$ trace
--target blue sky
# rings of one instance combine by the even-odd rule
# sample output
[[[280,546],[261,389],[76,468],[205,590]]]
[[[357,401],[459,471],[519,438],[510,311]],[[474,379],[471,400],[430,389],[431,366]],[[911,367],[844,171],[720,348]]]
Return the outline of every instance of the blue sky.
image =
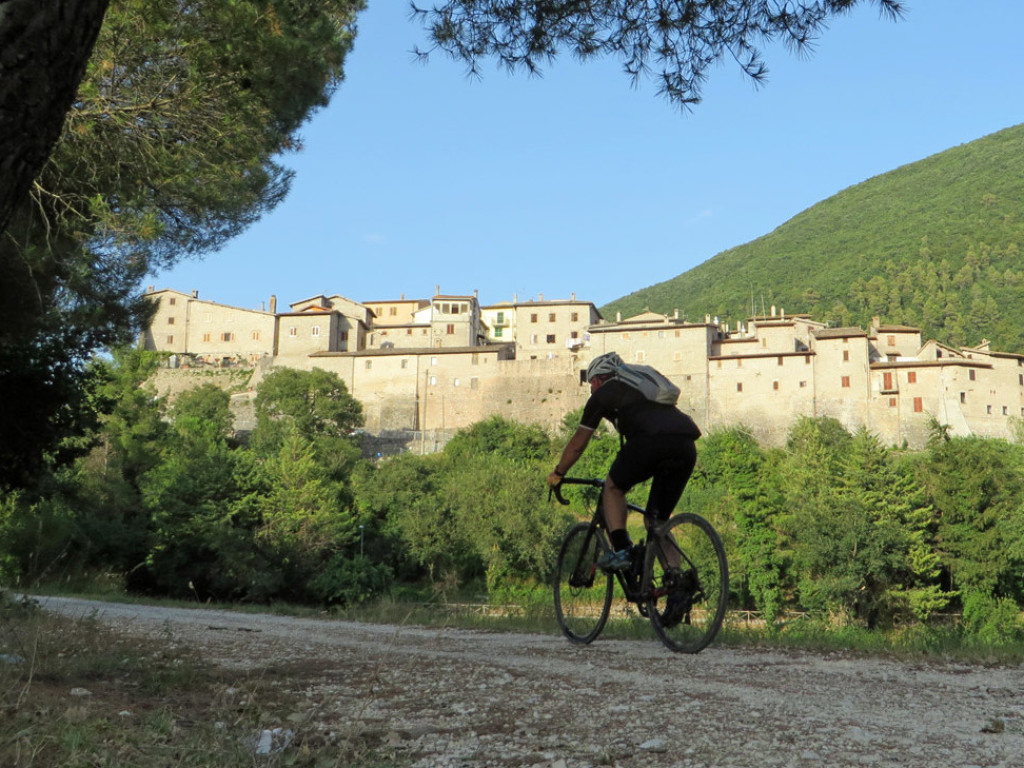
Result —
[[[818,201],[881,173],[1024,121],[1019,52],[1024,6],[1020,0],[911,0],[905,21],[892,23],[870,4],[836,20],[806,57],[777,46],[767,50],[768,82],[757,88],[729,61],[715,68],[693,113],[681,114],[646,81],[635,89],[613,60],[579,65],[567,56],[546,67],[542,78],[510,75],[488,63],[482,80],[467,79],[464,67],[437,54],[424,66],[409,53],[425,39],[401,0],[368,0],[340,89],[302,131],[304,149],[283,159],[297,173],[290,194],[280,206],[220,251],[149,277],[146,284],[200,293],[201,298],[247,308],[261,308],[274,293],[281,307],[310,295],[339,293],[362,303],[391,298],[479,292],[480,303],[575,296],[599,306],[640,288],[672,278],[725,250],[761,236]]]

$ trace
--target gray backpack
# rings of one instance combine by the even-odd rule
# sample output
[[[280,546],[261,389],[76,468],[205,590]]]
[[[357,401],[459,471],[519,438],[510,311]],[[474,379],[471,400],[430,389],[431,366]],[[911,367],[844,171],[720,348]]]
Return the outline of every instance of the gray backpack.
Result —
[[[617,379],[641,392],[646,399],[660,404],[675,405],[680,395],[680,389],[661,373],[651,366],[625,363],[616,353],[611,352],[598,357],[591,365],[591,369],[601,372],[609,371]]]

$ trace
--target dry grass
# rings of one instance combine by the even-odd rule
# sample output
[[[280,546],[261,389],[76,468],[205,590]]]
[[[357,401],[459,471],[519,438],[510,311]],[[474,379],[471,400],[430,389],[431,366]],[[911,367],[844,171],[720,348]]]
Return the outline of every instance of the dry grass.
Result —
[[[316,665],[290,665],[248,673],[209,667],[193,652],[176,643],[122,637],[91,619],[68,620],[48,615],[30,606],[8,603],[0,604],[0,766],[26,768],[105,766],[121,768],[273,766],[353,766],[396,765],[382,745],[384,737],[350,722],[324,720],[307,694],[330,672]],[[287,749],[257,756],[254,747],[260,732],[277,728],[294,734]]]

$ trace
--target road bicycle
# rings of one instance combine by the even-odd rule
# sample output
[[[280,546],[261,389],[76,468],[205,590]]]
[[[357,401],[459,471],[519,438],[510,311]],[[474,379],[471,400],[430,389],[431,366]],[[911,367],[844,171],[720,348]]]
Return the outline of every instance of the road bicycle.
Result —
[[[563,540],[556,563],[553,586],[556,617],[563,633],[572,643],[589,644],[602,632],[611,614],[615,580],[619,583],[625,602],[623,613],[631,603],[650,623],[664,645],[675,652],[698,653],[711,643],[721,627],[727,608],[729,590],[727,557],[720,536],[706,519],[694,513],[682,513],[662,522],[648,515],[642,507],[629,503],[627,509],[644,515],[646,538],[633,546],[631,569],[621,572],[604,572],[596,566],[599,558],[611,549],[600,499],[591,520],[574,524]],[[579,485],[602,489],[604,480],[566,477],[552,492],[561,504],[570,503],[560,494],[563,485]]]

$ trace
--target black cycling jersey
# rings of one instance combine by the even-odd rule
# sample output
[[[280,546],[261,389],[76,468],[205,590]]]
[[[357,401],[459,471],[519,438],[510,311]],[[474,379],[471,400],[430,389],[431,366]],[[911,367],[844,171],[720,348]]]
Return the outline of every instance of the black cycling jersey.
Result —
[[[638,390],[616,379],[609,379],[591,395],[585,406],[581,422],[582,427],[593,430],[597,428],[602,418],[606,418],[614,424],[618,432],[627,440],[636,437],[662,435],[680,435],[695,439],[701,436],[700,429],[690,417],[674,406],[661,404],[650,401]]]

